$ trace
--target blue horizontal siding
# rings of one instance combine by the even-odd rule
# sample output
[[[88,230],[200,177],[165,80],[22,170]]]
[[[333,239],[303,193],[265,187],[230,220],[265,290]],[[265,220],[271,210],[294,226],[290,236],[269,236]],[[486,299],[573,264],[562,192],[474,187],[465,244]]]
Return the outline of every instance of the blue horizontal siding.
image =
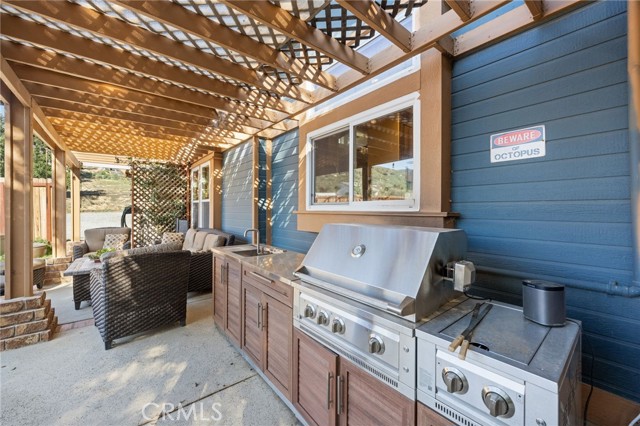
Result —
[[[223,156],[222,181],[222,195],[221,226],[224,231],[235,235],[238,243],[246,241],[243,234],[245,230],[252,227],[252,213],[253,203],[252,196],[253,192],[252,169],[253,156],[251,143],[246,143],[225,152]]]
[[[595,2],[547,23],[454,62],[452,77],[452,210],[461,214],[456,226],[465,230],[469,241],[468,256],[479,268],[477,288],[510,302],[521,300],[520,274],[567,284],[567,311],[569,316],[582,321],[584,330],[583,358],[585,375],[589,375],[593,353],[593,381],[597,386],[640,402],[640,333],[629,333],[640,328],[640,300],[609,296],[602,293],[571,288],[572,284],[587,282],[604,290],[612,282],[631,284],[633,261],[630,201],[630,169],[628,132],[627,29],[626,2]],[[489,140],[491,134],[538,124],[546,125],[546,156],[534,159],[497,163],[490,163]]]
[[[272,228],[272,245],[290,250],[306,253],[318,234],[297,230],[297,217],[295,213],[298,207],[298,165],[299,161],[298,150],[298,129],[279,136],[272,141]]]

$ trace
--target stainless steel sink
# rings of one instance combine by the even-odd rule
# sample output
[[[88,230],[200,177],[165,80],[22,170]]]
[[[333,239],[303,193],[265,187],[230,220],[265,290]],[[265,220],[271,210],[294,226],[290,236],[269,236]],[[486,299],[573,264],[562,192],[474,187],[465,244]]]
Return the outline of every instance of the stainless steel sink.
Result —
[[[232,253],[243,257],[252,257],[268,255],[274,254],[281,253],[285,252],[285,250],[272,248],[263,248],[259,254],[256,249],[252,249],[237,251],[235,251]]]

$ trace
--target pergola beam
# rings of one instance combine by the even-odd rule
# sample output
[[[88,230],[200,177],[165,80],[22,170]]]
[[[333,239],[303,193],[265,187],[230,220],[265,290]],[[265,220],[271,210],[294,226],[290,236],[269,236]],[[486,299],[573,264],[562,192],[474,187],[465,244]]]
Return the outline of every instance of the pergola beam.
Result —
[[[472,16],[471,0],[445,0],[447,5],[459,16],[462,21],[468,21]]]
[[[466,32],[455,38],[454,42],[454,52],[456,56],[468,54],[480,48],[504,39],[514,34],[525,30],[538,23],[539,19],[534,18],[529,8],[526,4],[517,7],[499,16],[488,22]],[[575,7],[584,2],[582,0],[557,0],[545,3],[544,19],[546,19]]]
[[[129,112],[88,105],[80,105],[71,101],[46,98],[39,98],[39,102],[42,108],[47,112],[52,109],[88,114],[92,114],[115,119],[176,129],[194,132],[200,134],[205,133],[242,140],[249,139],[249,134],[227,130],[218,129],[201,125],[151,116],[133,112]]]
[[[287,11],[267,1],[220,0],[220,2],[281,33],[348,66],[362,74],[368,74],[369,68],[367,57],[318,30],[303,20],[294,16]]]
[[[315,84],[330,90],[336,90],[335,77],[330,74],[274,49],[267,45],[259,42],[248,36],[241,34],[196,13],[190,11],[174,3],[144,0],[116,0],[115,2],[129,9],[193,35],[219,46],[223,47],[255,60],[261,63]]]
[[[544,4],[542,0],[524,0],[525,4],[529,10],[533,19],[537,20],[543,17],[544,13]]]
[[[141,131],[147,131],[153,133],[165,134],[169,137],[174,136],[184,137],[193,140],[198,140],[207,141],[211,143],[228,143],[229,141],[223,137],[207,134],[144,123],[121,120],[85,112],[78,112],[53,109],[48,109],[47,114],[54,126],[67,125],[72,125],[87,128],[93,128],[93,126],[103,126],[114,129],[126,129],[130,132]],[[76,150],[75,146],[71,146],[71,150]]]
[[[246,103],[238,102],[211,95],[123,72],[93,65],[77,59],[69,58],[25,46],[11,52],[11,65],[22,80],[38,82],[79,91],[101,94],[105,92],[116,94],[118,89],[127,91],[131,93],[140,93],[145,97],[150,96],[168,100],[210,109],[221,110],[273,123],[280,121],[286,118],[288,114],[269,110]],[[38,67],[41,61],[34,58],[32,54],[41,56],[39,52],[51,58],[43,61],[46,65],[42,68]],[[10,46],[9,50],[17,46],[12,43],[0,41],[0,46],[4,51],[6,43]]]
[[[374,0],[337,0],[337,3],[343,8],[349,11],[359,19],[368,25],[384,37],[393,43],[405,52],[411,51],[411,33],[405,28],[383,9]]]
[[[199,49],[171,39],[150,31],[80,5],[68,2],[56,2],[37,0],[4,0],[7,4],[29,13],[34,13],[47,18],[94,34],[112,39],[201,69],[220,76],[251,85],[259,89],[286,96],[308,103],[313,101],[313,96],[308,92],[296,86],[285,84],[280,80],[270,77],[231,61],[204,52]]]
[[[0,26],[4,35],[49,49],[60,51],[119,69],[135,72],[167,82],[172,82],[211,93],[283,112],[295,113],[296,109],[289,103],[255,90],[250,90],[228,83],[150,59],[140,55],[135,55],[112,47],[74,36],[68,33],[2,13],[0,17]],[[87,78],[94,72],[96,81],[103,79],[101,75],[113,73],[117,71],[48,51],[26,46],[19,46],[11,42],[1,41],[3,54],[7,59],[49,69],[53,69],[70,74],[80,73]],[[120,80],[135,79],[135,75],[130,72],[121,72]]]

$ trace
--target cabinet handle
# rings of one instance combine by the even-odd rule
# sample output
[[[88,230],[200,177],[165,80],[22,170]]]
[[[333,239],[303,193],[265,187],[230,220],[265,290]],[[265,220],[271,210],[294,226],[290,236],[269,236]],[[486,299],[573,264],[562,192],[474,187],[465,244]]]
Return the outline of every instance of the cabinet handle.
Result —
[[[222,265],[221,268],[221,284],[226,285],[227,278],[226,277],[226,269],[227,271],[226,265]]]
[[[261,320],[262,304],[260,303],[258,303],[257,308],[258,309],[257,314],[257,328],[261,330],[262,329],[261,324]]]
[[[339,375],[337,377],[337,413],[339,416],[342,412],[342,393],[343,377]]]
[[[272,280],[257,273],[252,271],[250,271],[250,275],[257,279],[262,281],[268,285],[270,285],[272,284]]]
[[[331,383],[333,376],[331,372],[328,373],[327,390],[327,410],[331,409],[330,408],[331,400]]]

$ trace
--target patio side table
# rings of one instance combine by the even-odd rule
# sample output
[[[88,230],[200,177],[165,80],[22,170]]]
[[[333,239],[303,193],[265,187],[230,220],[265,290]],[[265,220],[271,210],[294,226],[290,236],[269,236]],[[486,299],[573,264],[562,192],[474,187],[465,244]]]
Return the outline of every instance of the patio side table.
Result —
[[[89,258],[79,258],[74,261],[71,264],[63,274],[65,276],[73,276],[73,298],[75,306],[75,310],[79,310],[82,301],[91,301],[90,294],[90,274],[93,269],[101,268],[101,262],[97,262]]]

